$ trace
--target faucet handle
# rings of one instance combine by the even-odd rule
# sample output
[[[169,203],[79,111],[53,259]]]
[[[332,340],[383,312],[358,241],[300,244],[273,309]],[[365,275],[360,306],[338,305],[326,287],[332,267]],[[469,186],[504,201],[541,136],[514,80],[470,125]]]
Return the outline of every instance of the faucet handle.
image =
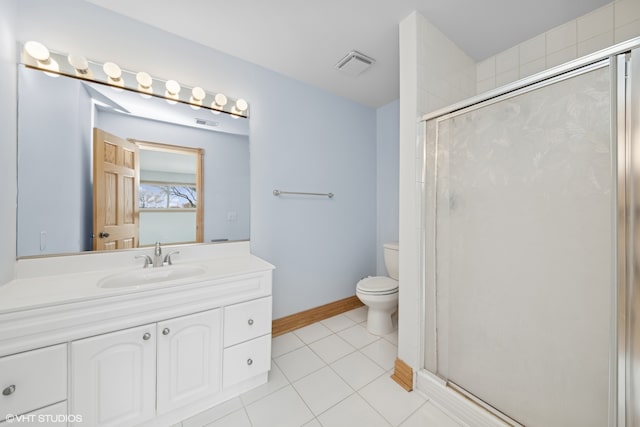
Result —
[[[154,263],[153,262],[153,261],[149,255],[137,255],[136,254],[135,259],[143,258],[145,260],[144,263],[143,268],[148,268],[149,265]]]
[[[164,264],[171,265],[172,265],[171,255],[178,254],[181,252],[177,251],[173,251],[169,253],[164,257]]]

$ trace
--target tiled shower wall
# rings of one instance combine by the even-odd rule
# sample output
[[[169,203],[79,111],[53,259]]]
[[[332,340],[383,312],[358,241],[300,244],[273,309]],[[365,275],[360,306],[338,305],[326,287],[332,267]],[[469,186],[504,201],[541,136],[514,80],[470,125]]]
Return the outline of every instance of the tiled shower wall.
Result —
[[[417,48],[418,74],[418,112],[422,115],[462,100],[474,95],[476,90],[475,83],[476,65],[473,59],[468,55],[423,16],[418,13],[417,22],[418,43]]]
[[[635,37],[640,36],[640,0],[617,0],[581,17],[575,19],[504,51],[477,64],[476,81],[477,93],[482,93],[553,67]]]
[[[423,366],[421,358],[421,310],[423,297],[420,282],[420,236],[425,232],[422,228],[421,198],[423,182],[422,172],[422,145],[418,143],[418,118],[427,113],[473,96],[476,88],[475,81],[476,64],[468,55],[418,12],[414,12],[400,23],[400,168],[399,211],[400,269],[399,318],[399,358],[416,370]]]

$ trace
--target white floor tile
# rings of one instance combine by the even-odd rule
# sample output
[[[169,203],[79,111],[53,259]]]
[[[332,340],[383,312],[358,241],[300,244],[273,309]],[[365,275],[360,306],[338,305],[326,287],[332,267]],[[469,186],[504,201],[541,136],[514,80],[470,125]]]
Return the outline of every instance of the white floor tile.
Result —
[[[244,408],[242,408],[214,422],[214,423],[208,424],[204,427],[252,427],[251,423]]]
[[[318,417],[323,427],[353,427],[357,426],[376,427],[388,427],[390,424],[358,395],[354,394],[336,405]]]
[[[224,417],[229,414],[238,410],[243,407],[241,400],[238,398],[233,398],[205,411],[201,412],[194,416],[183,421],[182,424],[183,427],[201,427]]]
[[[289,382],[277,365],[272,363],[268,381],[267,383],[246,392],[240,396],[244,405],[247,405],[289,384]]]
[[[331,363],[346,355],[355,351],[355,348],[335,334],[333,334],[309,345],[310,348],[327,363]]]
[[[414,413],[404,422],[399,426],[404,427],[459,427],[462,426],[452,419],[444,412],[430,402],[428,401]]]
[[[272,339],[272,358],[280,356],[294,350],[304,346],[304,343],[294,334],[291,332],[279,336]]]
[[[396,329],[395,331],[387,335],[384,335],[383,338],[387,340],[393,344],[397,346],[398,344],[398,332]]]
[[[366,356],[359,352],[355,352],[331,364],[331,366],[353,389],[358,390],[385,373],[383,369]]]
[[[308,347],[306,346],[283,355],[277,358],[273,359],[289,381],[293,382],[327,365]]]
[[[393,369],[397,354],[397,347],[386,340],[380,339],[362,348],[360,351],[370,358],[385,370]]]
[[[347,383],[346,383],[329,367],[324,368],[309,375],[294,383],[293,385],[305,402],[315,415],[318,415],[355,392]]]
[[[304,424],[305,425],[301,427],[322,427],[322,426],[319,421],[316,420],[318,419],[314,419],[308,423]]]
[[[367,320],[368,309],[365,305],[361,307],[357,308],[344,313],[344,315],[348,317],[357,323],[360,323]]]
[[[291,385],[284,388],[271,394],[266,397],[245,407],[253,427],[298,427],[312,420],[314,416]]]
[[[304,343],[309,344],[332,334],[332,331],[321,323],[315,323],[296,330],[293,333],[299,337]]]
[[[353,320],[348,317],[341,314],[324,320],[320,322],[334,332],[337,332],[352,326],[356,324]]]
[[[369,333],[362,325],[356,325],[337,333],[339,336],[352,345],[357,348],[361,348],[381,338],[377,336]]]
[[[403,389],[386,375],[377,379],[360,390],[359,394],[387,420],[394,426],[397,426],[410,416],[416,410],[425,403],[425,399],[417,393],[413,392],[408,392]]]

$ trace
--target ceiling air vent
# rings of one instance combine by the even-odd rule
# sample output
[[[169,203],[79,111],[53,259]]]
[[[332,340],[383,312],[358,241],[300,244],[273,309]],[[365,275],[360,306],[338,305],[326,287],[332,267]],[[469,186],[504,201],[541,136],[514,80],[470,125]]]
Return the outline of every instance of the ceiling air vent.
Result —
[[[204,119],[196,118],[195,120],[196,124],[204,126],[216,127],[220,124],[217,122]]]
[[[374,59],[356,51],[351,51],[343,58],[337,63],[335,67],[339,70],[353,77],[357,76],[366,70],[375,63]]]

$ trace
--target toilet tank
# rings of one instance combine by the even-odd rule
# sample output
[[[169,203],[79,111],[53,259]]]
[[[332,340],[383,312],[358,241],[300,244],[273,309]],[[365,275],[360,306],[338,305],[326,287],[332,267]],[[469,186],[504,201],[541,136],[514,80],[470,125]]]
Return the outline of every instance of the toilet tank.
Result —
[[[398,280],[399,264],[399,247],[398,243],[386,243],[383,250],[384,258],[385,263],[389,277],[395,280]]]

